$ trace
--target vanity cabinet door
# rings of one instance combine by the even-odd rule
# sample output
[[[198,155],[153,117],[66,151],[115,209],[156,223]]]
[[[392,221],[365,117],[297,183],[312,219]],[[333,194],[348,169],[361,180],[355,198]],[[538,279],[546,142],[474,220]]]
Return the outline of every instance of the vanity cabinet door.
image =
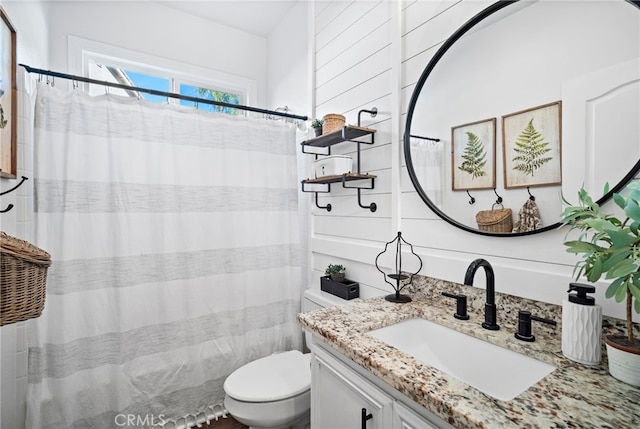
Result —
[[[393,399],[345,365],[321,350],[316,348],[311,363],[312,374],[311,391],[311,429],[387,429],[391,427]]]
[[[437,426],[426,420],[410,409],[399,402],[394,402],[393,425],[393,429],[436,429],[440,427],[446,427],[444,426]]]

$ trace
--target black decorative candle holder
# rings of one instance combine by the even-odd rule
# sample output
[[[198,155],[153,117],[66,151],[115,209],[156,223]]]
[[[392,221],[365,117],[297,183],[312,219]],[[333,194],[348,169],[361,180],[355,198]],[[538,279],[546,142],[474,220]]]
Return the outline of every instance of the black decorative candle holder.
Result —
[[[400,294],[401,290],[407,285],[412,283],[413,277],[419,272],[422,267],[422,260],[413,250],[413,245],[402,238],[400,230],[395,238],[386,244],[384,250],[378,254],[375,260],[376,267],[383,275],[385,282],[392,286],[396,293],[385,296],[386,300],[391,302],[404,303],[411,302],[411,298],[409,296]],[[402,244],[409,246],[412,254],[415,255],[420,263],[418,270],[409,276],[402,274]],[[380,256],[387,252],[388,246],[396,242],[395,268],[395,272],[388,274],[381,270],[378,264],[378,260]],[[410,279],[408,283],[400,286],[400,281]],[[395,285],[387,280],[387,278],[391,279],[395,281]]]

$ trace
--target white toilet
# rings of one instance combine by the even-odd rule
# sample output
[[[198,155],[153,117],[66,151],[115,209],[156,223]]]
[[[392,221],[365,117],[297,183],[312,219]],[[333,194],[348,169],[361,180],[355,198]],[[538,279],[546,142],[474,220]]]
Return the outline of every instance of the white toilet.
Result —
[[[227,377],[224,384],[225,396],[224,404],[229,413],[238,421],[253,429],[266,428],[308,428],[310,417],[310,389],[311,375],[309,355],[293,350],[258,359],[239,368]],[[301,310],[304,312],[348,302],[334,296],[317,290],[309,289],[305,291]],[[306,343],[310,345],[310,334],[305,334]]]

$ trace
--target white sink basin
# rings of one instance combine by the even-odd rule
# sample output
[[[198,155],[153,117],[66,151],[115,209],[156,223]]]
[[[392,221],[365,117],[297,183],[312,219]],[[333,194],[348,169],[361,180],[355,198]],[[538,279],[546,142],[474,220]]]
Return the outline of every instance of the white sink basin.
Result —
[[[507,401],[512,399],[555,370],[556,367],[535,359],[420,318],[416,318],[368,332],[368,334],[425,363],[448,374],[496,399]]]

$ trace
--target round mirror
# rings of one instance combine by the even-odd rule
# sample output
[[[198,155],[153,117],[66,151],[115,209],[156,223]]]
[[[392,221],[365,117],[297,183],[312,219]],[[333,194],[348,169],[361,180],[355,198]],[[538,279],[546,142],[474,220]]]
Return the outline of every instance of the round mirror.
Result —
[[[640,165],[640,2],[618,1],[522,1],[500,1],[484,10],[464,25],[439,48],[417,82],[408,110],[404,140],[404,150],[408,173],[418,194],[437,215],[452,225],[477,234],[501,236],[521,236],[557,228],[562,210],[562,194],[572,203],[582,186],[603,203],[635,176]],[[603,195],[604,184],[610,184],[610,191]]]

